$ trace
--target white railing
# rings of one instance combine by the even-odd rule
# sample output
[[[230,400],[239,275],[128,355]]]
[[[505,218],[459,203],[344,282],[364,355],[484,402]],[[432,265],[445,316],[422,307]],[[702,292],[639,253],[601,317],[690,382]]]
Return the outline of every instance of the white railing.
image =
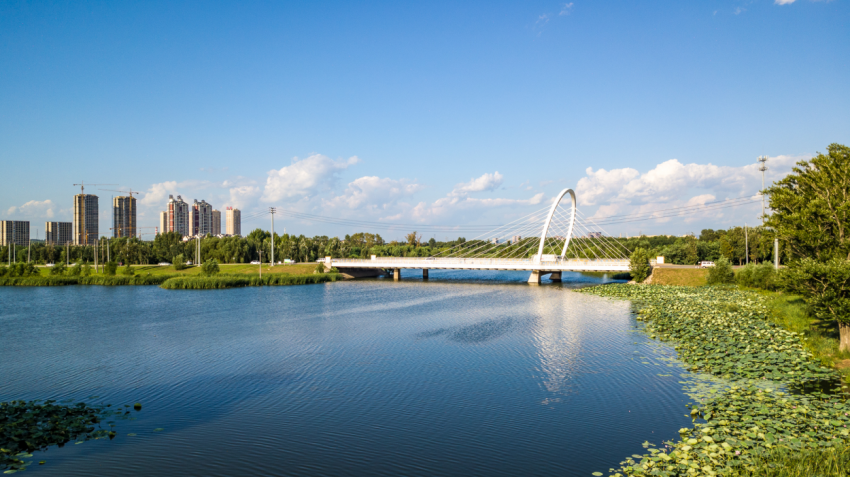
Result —
[[[615,267],[619,269],[629,267],[629,259],[561,259],[557,257],[553,260],[546,260],[538,261],[532,258],[446,258],[424,257],[374,257],[370,259],[330,258],[330,266],[351,266],[361,268],[458,268],[503,267],[519,269],[543,269],[592,268]]]

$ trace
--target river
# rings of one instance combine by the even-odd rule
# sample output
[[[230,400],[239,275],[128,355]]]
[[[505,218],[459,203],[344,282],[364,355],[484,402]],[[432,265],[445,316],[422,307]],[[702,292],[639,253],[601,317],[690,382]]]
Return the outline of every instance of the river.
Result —
[[[533,475],[588,476],[595,471],[606,473],[628,455],[642,453],[641,443],[675,439],[679,428],[691,425],[680,380],[685,371],[665,358],[673,352],[640,332],[628,303],[571,292],[572,287],[608,279],[567,273],[563,284],[526,285],[527,272],[431,272],[431,279],[359,280],[316,285],[184,291],[145,287],[78,286],[31,288],[0,287],[0,400],[66,398],[123,405],[139,402],[144,406],[133,421],[116,421],[117,437],[35,453],[34,460],[46,460],[45,466],[33,464],[26,473],[34,475],[454,475]]]

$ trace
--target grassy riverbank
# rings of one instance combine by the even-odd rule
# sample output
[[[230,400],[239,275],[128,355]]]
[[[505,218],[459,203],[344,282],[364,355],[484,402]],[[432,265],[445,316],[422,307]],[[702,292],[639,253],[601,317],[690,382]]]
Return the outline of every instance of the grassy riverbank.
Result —
[[[827,383],[837,386],[839,376],[834,370],[823,366],[821,360],[809,350],[804,333],[787,330],[775,322],[779,318],[776,304],[763,294],[731,288],[660,286],[609,285],[580,289],[582,293],[631,300],[640,320],[646,322],[646,331],[651,337],[674,343],[680,358],[691,371],[710,374],[718,378],[718,391],[692,407],[691,416],[704,422],[695,422],[694,427],[680,430],[680,439],[656,447],[647,443],[648,454],[627,458],[620,467],[611,471],[614,476],[757,475],[777,462],[767,453],[784,451],[786,460],[798,459],[804,465],[811,464],[806,455],[828,448],[844,449],[850,442],[850,408],[841,394],[828,395],[806,389],[820,389]],[[791,394],[779,392],[777,388],[784,385],[798,390]]]
[[[191,266],[182,270],[176,270],[173,265],[166,266],[152,265],[132,265],[131,268],[136,275],[185,275],[189,276],[200,275],[201,268],[197,266]],[[263,264],[261,273],[299,275],[312,273],[316,266],[316,263],[300,263],[291,265],[276,265],[271,267],[267,264]],[[252,275],[259,274],[260,265],[240,264],[219,264],[220,269],[223,274],[241,274]],[[38,266],[39,276],[50,276],[51,267]],[[103,273],[96,273],[92,267],[92,276],[103,275]],[[119,266],[119,273],[124,268]]]
[[[219,275],[207,277],[195,276],[173,277],[163,282],[161,287],[167,289],[180,289],[184,290],[191,289],[217,289],[253,286],[279,286],[313,284],[332,282],[342,279],[342,275],[335,273],[300,275],[276,274],[259,276]]]

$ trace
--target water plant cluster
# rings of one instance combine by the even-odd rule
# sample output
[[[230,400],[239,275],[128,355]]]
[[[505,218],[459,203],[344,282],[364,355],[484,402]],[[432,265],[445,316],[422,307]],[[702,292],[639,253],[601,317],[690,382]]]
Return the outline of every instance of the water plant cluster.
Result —
[[[62,446],[72,440],[81,443],[92,439],[115,438],[115,419],[125,419],[130,417],[129,404],[122,409],[114,409],[108,404],[91,405],[81,402],[71,405],[69,400],[59,403],[53,400],[20,401],[0,402],[0,469],[4,469],[4,474],[10,474],[25,470],[33,462],[24,460],[33,457],[32,452],[44,450],[53,445]],[[141,411],[141,404],[135,404],[136,411]],[[105,429],[104,424],[110,426]]]
[[[648,453],[627,458],[618,469],[610,469],[614,476],[635,476],[750,475],[770,452],[784,451],[791,453],[846,447],[850,441],[850,407],[841,394],[825,394],[819,391],[807,392],[824,384],[837,384],[837,374],[832,370],[820,367],[811,354],[804,349],[800,335],[781,329],[767,320],[767,308],[759,294],[730,288],[610,285],[581,289],[585,293],[632,300],[640,320],[646,322],[646,331],[651,337],[675,343],[680,358],[689,369],[717,376],[727,384],[722,391],[691,408],[691,417],[705,421],[680,430],[680,440],[657,447],[645,442]],[[791,393],[780,391],[783,385],[796,391]]]
[[[337,273],[325,273],[321,274],[301,275],[277,274],[269,274],[261,276],[229,275],[199,276],[183,276],[170,278],[162,283],[161,287],[167,289],[217,289],[253,286],[276,286],[299,285],[325,283],[338,281],[343,277]]]
[[[56,286],[79,285],[97,285],[110,286],[133,285],[158,285],[175,276],[175,274],[167,275],[144,275],[122,276],[97,275],[63,276],[38,276],[16,277],[0,277],[0,286]]]

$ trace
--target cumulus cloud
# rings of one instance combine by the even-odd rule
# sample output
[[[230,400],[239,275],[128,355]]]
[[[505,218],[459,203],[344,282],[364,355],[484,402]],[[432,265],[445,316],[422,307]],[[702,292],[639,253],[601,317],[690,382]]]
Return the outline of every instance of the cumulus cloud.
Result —
[[[267,202],[295,199],[299,200],[316,194],[322,191],[331,189],[337,179],[338,172],[360,162],[360,159],[354,156],[346,160],[335,161],[321,154],[315,154],[303,159],[294,158],[292,164],[277,170],[268,171],[268,176],[261,200]]]
[[[539,193],[528,199],[487,198],[483,199],[468,197],[459,197],[451,195],[439,199],[430,204],[423,202],[418,203],[410,212],[410,217],[417,221],[424,222],[435,219],[442,219],[460,213],[475,210],[516,207],[542,204],[545,199],[545,193]]]
[[[14,217],[26,217],[53,218],[55,214],[55,206],[50,199],[42,201],[31,200],[20,206],[13,206],[8,209],[6,215]]]
[[[252,204],[253,204],[260,195],[261,191],[259,187],[247,185],[245,186],[233,187],[229,189],[230,198],[229,203],[225,206],[231,206],[239,209],[243,209]]]
[[[502,184],[503,180],[503,176],[497,170],[492,174],[486,173],[479,177],[471,179],[469,182],[457,184],[450,194],[452,196],[465,196],[470,193],[477,192],[490,191],[494,190]]]
[[[786,5],[794,3],[797,0],[775,0],[775,4],[780,5]]]
[[[670,159],[643,174],[632,168],[625,168],[609,170],[587,168],[585,177],[579,180],[576,190],[579,207],[599,205],[590,218],[594,220],[611,217],[618,221],[628,222],[630,217],[650,218],[653,223],[664,223],[672,220],[688,224],[710,218],[716,223],[732,220],[739,221],[746,216],[755,218],[760,212],[757,207],[762,181],[758,163],[738,167],[718,166],[711,164],[683,164],[675,159]],[[787,175],[796,162],[810,158],[810,155],[797,156],[782,155],[769,158],[766,179],[767,185]],[[751,197],[753,201],[744,201],[726,206],[712,206],[676,212],[668,211],[675,208],[704,205],[714,201]],[[739,207],[749,207],[746,212],[739,211]]]
[[[350,209],[367,208],[385,210],[389,209],[401,199],[412,195],[424,187],[420,184],[403,179],[399,180],[374,176],[365,176],[350,182],[342,194],[324,202],[325,207]]]
[[[594,205],[605,202],[639,203],[648,202],[663,202],[689,195],[689,191],[699,189],[709,189],[720,195],[730,195],[741,196],[757,193],[761,188],[761,174],[757,163],[739,167],[721,166],[710,164],[683,164],[676,159],[670,159],[643,174],[632,168],[615,169],[611,170],[586,168],[586,176],[578,181],[577,188],[577,198],[582,205]],[[766,178],[771,181],[785,176],[798,160],[806,159],[811,156],[793,156],[782,155],[769,158]]]

